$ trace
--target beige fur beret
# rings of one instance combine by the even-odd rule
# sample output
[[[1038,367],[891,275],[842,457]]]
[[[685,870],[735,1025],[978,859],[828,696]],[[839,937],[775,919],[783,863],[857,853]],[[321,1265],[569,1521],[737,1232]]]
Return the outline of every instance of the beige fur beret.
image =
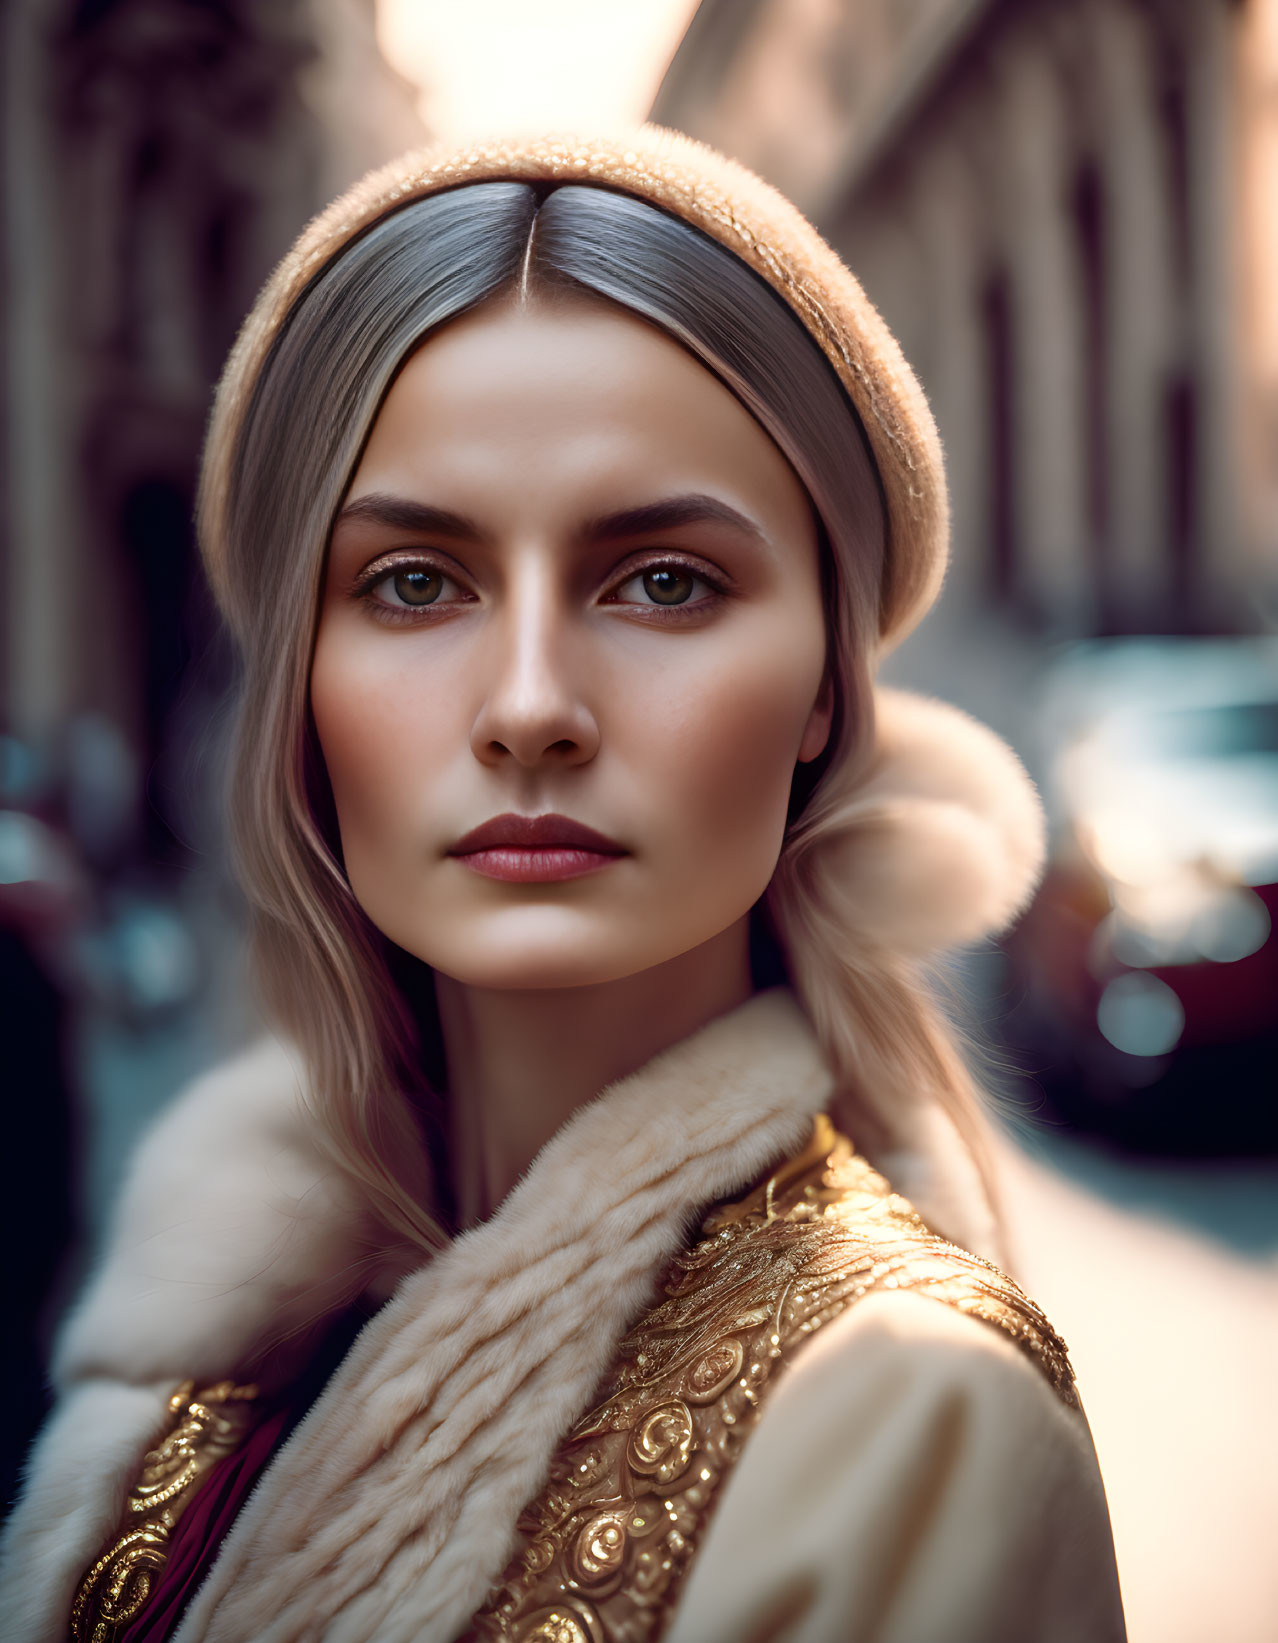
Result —
[[[889,646],[910,630],[932,604],[941,583],[947,554],[948,512],[939,439],[926,400],[891,333],[842,261],[793,205],[745,168],[685,136],[650,126],[621,137],[546,137],[413,152],[366,176],[311,223],[271,276],[242,329],[218,389],[210,426],[201,491],[201,539],[209,576],[218,599],[224,602],[224,495],[238,429],[251,389],[281,324],[310,280],[356,236],[390,211],[424,196],[466,184],[499,180],[596,184],[637,196],[685,220],[740,257],[786,301],[827,356],[861,416],[881,477],[889,517],[881,638]]]

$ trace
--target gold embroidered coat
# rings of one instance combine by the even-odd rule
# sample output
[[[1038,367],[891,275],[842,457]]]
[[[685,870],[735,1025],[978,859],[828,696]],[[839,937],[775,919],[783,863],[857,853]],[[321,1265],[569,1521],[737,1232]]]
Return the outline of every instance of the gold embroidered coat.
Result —
[[[1112,1643],[1123,1631],[1102,1489],[1062,1344],[1030,1301],[990,1265],[937,1237],[821,1117],[831,1087],[806,1023],[785,992],[760,996],[612,1088],[565,1126],[493,1219],[397,1285],[302,1425],[267,1467],[180,1625],[178,1641],[521,1639],[525,1642],[738,1643],[745,1637],[819,1643],[874,1637],[888,1643]],[[280,1227],[260,1225],[235,1262],[186,1274],[216,1316],[181,1318],[180,1292],[156,1272],[156,1216],[172,1230],[173,1201],[126,1213],[107,1272],[71,1327],[72,1377],[8,1539],[0,1631],[15,1643],[64,1637],[76,1585],[118,1532],[145,1450],[163,1444],[168,1394],[147,1377],[181,1357],[201,1386],[231,1366],[252,1367],[251,1341],[321,1282],[313,1259],[350,1209],[331,1197],[320,1225],[262,1266]],[[211,1137],[231,1122],[242,1176],[248,1111],[263,1123],[263,1079],[241,1063],[249,1097],[238,1110],[222,1073],[186,1101],[152,1142],[137,1175],[155,1189],[154,1158],[210,1157]],[[132,1385],[104,1387],[110,1316],[135,1326],[116,1335],[120,1381],[134,1360]],[[296,1155],[289,1215],[323,1195]],[[280,1108],[266,1102],[265,1131],[278,1149]],[[149,1317],[155,1345],[135,1327]]]

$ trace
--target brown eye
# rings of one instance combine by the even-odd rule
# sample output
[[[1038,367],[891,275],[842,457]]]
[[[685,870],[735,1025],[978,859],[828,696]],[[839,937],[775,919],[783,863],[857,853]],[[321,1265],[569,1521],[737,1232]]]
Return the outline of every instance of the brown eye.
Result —
[[[641,579],[644,591],[653,602],[662,605],[676,605],[685,603],[690,598],[697,579],[687,571],[673,567],[655,567],[644,572]]]
[[[696,612],[707,614],[722,600],[723,590],[717,586],[709,574],[702,574],[696,568],[673,560],[661,561],[654,560],[628,577],[609,598],[608,602],[651,610],[662,608],[675,609],[681,607],[689,614]]]
[[[397,572],[390,580],[396,598],[406,606],[422,606],[434,603],[442,592],[445,580],[438,572],[422,569]]]

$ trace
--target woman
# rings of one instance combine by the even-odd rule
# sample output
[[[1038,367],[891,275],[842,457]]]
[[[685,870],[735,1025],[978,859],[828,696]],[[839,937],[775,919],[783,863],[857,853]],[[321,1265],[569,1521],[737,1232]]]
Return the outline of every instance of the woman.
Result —
[[[802,1640],[1118,1639],[1122,1626],[1103,1492],[1061,1341],[1017,1287],[983,1259],[999,1234],[976,1104],[958,1050],[919,976],[924,957],[1006,922],[1030,891],[1040,854],[1038,805],[1011,753],[952,709],[873,689],[874,665],[931,604],[944,569],[946,507],[938,443],[918,386],[851,276],[793,209],[737,166],[651,129],[622,143],[542,141],[411,158],[369,178],[312,225],[263,293],[227,366],[210,429],[200,510],[205,562],[245,662],[232,817],[264,996],[280,1037],[199,1083],[143,1145],[103,1271],[66,1330],[57,1370],[63,1390],[9,1537],[5,1637],[152,1639]]]

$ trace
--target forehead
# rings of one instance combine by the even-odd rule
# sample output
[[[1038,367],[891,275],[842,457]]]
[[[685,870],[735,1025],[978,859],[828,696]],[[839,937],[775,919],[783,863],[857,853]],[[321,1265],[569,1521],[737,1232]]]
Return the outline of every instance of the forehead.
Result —
[[[806,494],[780,450],[748,411],[711,371],[657,327],[611,304],[589,300],[489,304],[437,331],[404,365],[378,414],[348,498],[374,493],[417,494],[498,508],[501,499],[518,493],[521,505],[603,506],[616,491],[674,485],[719,491],[775,516],[809,515]]]

